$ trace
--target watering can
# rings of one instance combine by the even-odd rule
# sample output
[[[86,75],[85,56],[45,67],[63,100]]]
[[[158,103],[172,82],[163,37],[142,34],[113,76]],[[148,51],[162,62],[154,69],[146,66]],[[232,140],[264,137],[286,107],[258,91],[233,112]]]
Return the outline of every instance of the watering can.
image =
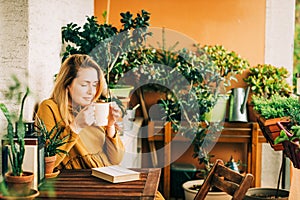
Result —
[[[229,112],[229,116],[228,118],[230,122],[248,122],[247,111],[247,106],[246,108],[248,96],[249,95],[250,87],[245,88],[233,88],[231,94],[230,99]]]

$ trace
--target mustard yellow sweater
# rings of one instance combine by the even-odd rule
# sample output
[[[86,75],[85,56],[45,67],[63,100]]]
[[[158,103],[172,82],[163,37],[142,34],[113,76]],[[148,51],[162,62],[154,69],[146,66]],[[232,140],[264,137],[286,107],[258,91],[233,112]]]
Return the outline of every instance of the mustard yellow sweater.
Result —
[[[124,146],[117,133],[116,137],[112,138],[107,137],[105,131],[104,127],[100,127],[90,126],[85,128],[81,130],[79,134],[73,133],[69,126],[66,126],[62,136],[70,135],[69,140],[66,144],[59,148],[68,152],[68,154],[61,154],[57,156],[56,165],[59,169],[81,169],[105,166],[119,164],[122,160],[124,153]],[[52,129],[52,128],[56,123],[60,123],[60,125],[65,125],[60,114],[57,104],[51,99],[47,99],[40,104],[37,112],[37,116],[42,120],[43,120],[48,130]]]

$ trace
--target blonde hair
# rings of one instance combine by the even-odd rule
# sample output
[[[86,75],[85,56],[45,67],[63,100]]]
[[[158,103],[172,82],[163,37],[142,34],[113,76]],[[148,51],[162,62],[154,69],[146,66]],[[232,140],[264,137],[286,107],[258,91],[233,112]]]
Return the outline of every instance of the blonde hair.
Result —
[[[70,97],[68,87],[73,81],[77,76],[79,69],[84,68],[93,68],[97,71],[99,80],[96,91],[93,101],[97,100],[101,95],[106,94],[107,89],[107,85],[105,81],[104,74],[102,70],[99,66],[90,56],[82,54],[74,54],[67,58],[62,64],[59,72],[56,79],[53,91],[51,97],[57,104],[62,118],[66,125],[69,125],[72,120],[73,120],[74,116],[71,111],[72,106],[69,105],[70,101]]]

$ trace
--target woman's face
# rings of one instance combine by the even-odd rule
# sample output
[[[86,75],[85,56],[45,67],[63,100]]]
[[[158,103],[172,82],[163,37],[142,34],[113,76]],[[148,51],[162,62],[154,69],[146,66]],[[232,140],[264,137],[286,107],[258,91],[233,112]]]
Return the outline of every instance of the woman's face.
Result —
[[[81,68],[78,72],[77,76],[68,87],[72,102],[71,103],[76,106],[78,105],[82,106],[86,106],[90,104],[92,101],[96,93],[97,87],[99,81],[98,76],[96,69],[92,68]]]

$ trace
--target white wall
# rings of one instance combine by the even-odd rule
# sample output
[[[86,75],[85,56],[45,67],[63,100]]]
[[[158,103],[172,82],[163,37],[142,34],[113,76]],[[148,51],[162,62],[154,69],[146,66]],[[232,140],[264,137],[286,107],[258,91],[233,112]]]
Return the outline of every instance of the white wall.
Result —
[[[265,37],[265,63],[280,67],[283,66],[287,68],[291,74],[288,81],[292,84],[293,62],[294,38],[295,14],[295,0],[266,0],[266,14]]]
[[[36,100],[39,101],[48,97],[52,90],[54,74],[58,73],[61,61],[60,55],[62,46],[61,43],[61,27],[71,22],[81,25],[85,22],[87,16],[93,15],[94,9],[94,0],[71,0],[73,1],[65,0],[50,0],[29,0],[29,29],[28,33],[29,43],[29,62],[28,66],[30,87],[35,93]]]
[[[29,40],[28,59],[29,84],[31,89],[34,91],[34,101],[31,103],[38,102],[49,97],[53,86],[54,75],[58,72],[61,61],[61,50],[62,46],[61,41],[61,27],[66,25],[68,23],[73,22],[82,25],[86,19],[86,16],[91,16],[94,12],[94,0],[74,0],[70,1],[66,0],[50,0],[29,0],[29,27],[28,36]],[[35,105],[31,105],[32,108]]]
[[[293,63],[294,35],[295,15],[295,0],[266,0],[266,15],[265,38],[265,63],[280,67],[283,66],[287,68],[290,73],[288,81],[292,85]],[[282,152],[275,151],[271,148],[269,144],[263,144],[262,153],[262,162],[261,171],[262,169],[261,186],[264,187],[276,187],[280,169],[282,157]]]
[[[27,120],[32,120],[33,112],[34,105],[44,99],[49,97],[53,86],[53,75],[58,72],[61,61],[60,55],[62,46],[61,41],[61,27],[68,23],[73,22],[82,25],[86,19],[86,16],[90,16],[94,14],[94,0],[0,0],[0,93],[0,102],[4,102],[11,110],[17,111],[19,106],[5,100],[3,93],[7,90],[7,86],[11,81],[11,74],[17,75],[24,85],[28,85],[32,93],[26,102],[24,117]],[[0,113],[0,139],[6,132],[7,123],[2,113]],[[2,156],[0,152],[0,160],[2,160]],[[0,162],[1,168],[2,172],[2,166]]]
[[[90,16],[94,14],[94,1],[92,0],[38,0],[0,0],[0,72],[0,102],[5,102],[3,94],[7,89],[6,85],[8,85],[11,79],[10,75],[15,74],[26,84],[30,87],[32,93],[31,97],[27,101],[24,117],[28,120],[32,119],[32,113],[34,104],[50,96],[53,85],[53,75],[58,72],[60,65],[61,59],[60,55],[62,46],[61,41],[61,27],[71,22],[81,25],[85,22],[86,16]],[[6,124],[3,114],[0,114],[0,124],[1,130],[5,130]],[[11,105],[13,109],[19,109],[15,105]],[[0,131],[1,135],[5,134],[5,131]]]
[[[8,1],[2,0],[0,3],[0,73],[0,102],[7,104],[10,110],[16,111],[17,107],[6,100],[3,95],[7,88],[7,85],[11,83],[11,74],[18,74],[19,80],[25,81],[25,74],[27,73],[28,59],[28,13],[27,9],[28,5],[28,0],[16,1]],[[0,117],[0,126],[1,128],[0,135],[6,134],[6,122],[4,117],[1,112]]]

